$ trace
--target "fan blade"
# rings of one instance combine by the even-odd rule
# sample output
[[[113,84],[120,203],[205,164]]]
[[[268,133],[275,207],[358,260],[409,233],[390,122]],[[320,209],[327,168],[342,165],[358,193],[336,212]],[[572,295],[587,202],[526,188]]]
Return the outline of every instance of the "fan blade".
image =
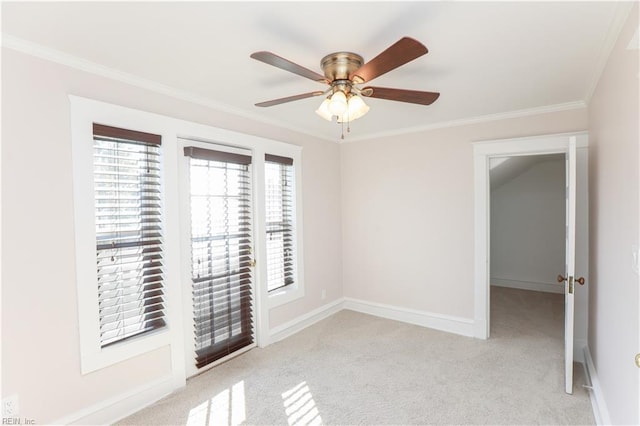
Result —
[[[329,83],[325,77],[317,73],[292,62],[286,59],[267,51],[259,51],[261,52],[256,52],[250,55],[250,57],[265,63],[296,74],[315,81],[328,84]]]
[[[436,101],[439,97],[441,93],[433,92],[428,92],[412,90],[397,89],[393,88],[371,87],[366,87],[362,89],[361,94],[366,97],[376,98],[425,105],[429,105]]]
[[[324,94],[324,91],[316,91],[307,93],[276,99],[268,101],[257,103],[254,105],[261,107],[267,107],[289,102],[307,98],[317,96]]]
[[[404,37],[397,42],[352,73],[349,77],[354,83],[359,84],[369,81],[405,64],[427,53],[428,49],[421,43],[414,39],[408,37]]]

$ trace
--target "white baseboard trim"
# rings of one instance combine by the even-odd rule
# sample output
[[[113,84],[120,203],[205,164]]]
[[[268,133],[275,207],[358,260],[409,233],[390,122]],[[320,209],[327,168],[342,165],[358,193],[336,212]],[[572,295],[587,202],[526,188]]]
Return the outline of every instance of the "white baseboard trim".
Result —
[[[583,352],[585,373],[587,386],[590,386],[589,393],[592,406],[593,412],[597,425],[611,425],[610,416],[598,377],[590,352],[589,347],[585,345]]]
[[[148,406],[173,392],[181,386],[172,376],[166,376],[164,377],[131,390],[81,410],[52,423],[56,425],[87,425],[112,424]]]
[[[292,320],[271,329],[269,333],[270,344],[279,341],[296,333],[342,310],[343,308],[344,299],[340,298],[311,311]]]
[[[528,281],[520,281],[516,280],[495,278],[491,278],[490,281],[491,285],[495,286],[513,288],[533,291],[537,291],[553,293],[557,293],[561,294],[564,293],[564,286],[557,283],[538,282]]]
[[[474,337],[474,321],[470,319],[438,314],[372,302],[350,298],[345,298],[344,304],[344,308],[350,310],[380,317],[439,330],[469,337]]]

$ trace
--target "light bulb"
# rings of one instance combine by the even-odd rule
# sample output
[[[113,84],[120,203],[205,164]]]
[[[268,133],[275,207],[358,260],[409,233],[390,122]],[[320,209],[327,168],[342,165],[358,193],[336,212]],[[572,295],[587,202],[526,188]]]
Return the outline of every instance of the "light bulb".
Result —
[[[337,91],[331,96],[331,100],[329,106],[329,110],[332,114],[340,117],[346,111],[348,106],[347,101],[345,94],[341,91]]]

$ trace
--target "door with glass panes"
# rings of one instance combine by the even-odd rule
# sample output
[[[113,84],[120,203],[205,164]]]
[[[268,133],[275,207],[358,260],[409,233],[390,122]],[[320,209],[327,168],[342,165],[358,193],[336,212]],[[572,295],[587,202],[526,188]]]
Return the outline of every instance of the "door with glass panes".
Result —
[[[183,244],[190,249],[182,251],[189,259],[182,263],[189,265],[188,279],[185,272],[185,285],[186,327],[186,353],[187,375],[191,376],[232,356],[255,347],[253,312],[253,294],[254,290],[253,259],[252,161],[251,151],[185,140],[181,140],[184,155],[182,167],[186,182],[183,186],[182,203],[188,206],[188,232],[183,232]]]

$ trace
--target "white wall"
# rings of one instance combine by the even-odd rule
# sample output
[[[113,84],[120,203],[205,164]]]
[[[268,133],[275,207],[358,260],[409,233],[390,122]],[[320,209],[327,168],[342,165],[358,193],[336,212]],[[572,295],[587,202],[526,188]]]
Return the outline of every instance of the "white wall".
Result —
[[[368,141],[347,143],[341,146],[342,176],[343,280],[345,297],[398,307],[403,309],[473,321],[474,316],[474,253],[473,214],[474,186],[472,141],[496,139],[586,130],[586,110],[580,109],[429,131]]]
[[[534,163],[513,178],[494,188],[493,181],[493,171],[490,204],[490,246],[490,273],[492,285],[529,289],[530,290],[563,293],[564,286],[556,281],[557,274],[564,274],[565,242],[565,163],[564,155],[559,155],[554,159],[548,159]]]
[[[591,275],[589,346],[612,422],[616,424],[640,424],[640,383],[638,369],[634,364],[634,356],[640,350],[639,331],[639,277],[632,267],[632,246],[638,245],[639,237],[639,127],[639,49],[626,49],[634,33],[638,28],[638,5],[636,1],[612,52],[589,105],[590,159],[590,231]]]
[[[75,263],[69,94],[85,97],[303,146],[303,200],[306,297],[274,309],[270,314],[272,328],[342,297],[341,269],[340,170],[338,145],[272,127],[89,74],[3,48],[2,58],[2,340],[11,344],[2,344],[2,396],[18,394],[20,415],[44,424],[86,413],[106,401],[113,401],[129,392],[171,375],[170,349],[165,347],[93,373],[80,375]],[[324,289],[327,297],[320,299]]]

